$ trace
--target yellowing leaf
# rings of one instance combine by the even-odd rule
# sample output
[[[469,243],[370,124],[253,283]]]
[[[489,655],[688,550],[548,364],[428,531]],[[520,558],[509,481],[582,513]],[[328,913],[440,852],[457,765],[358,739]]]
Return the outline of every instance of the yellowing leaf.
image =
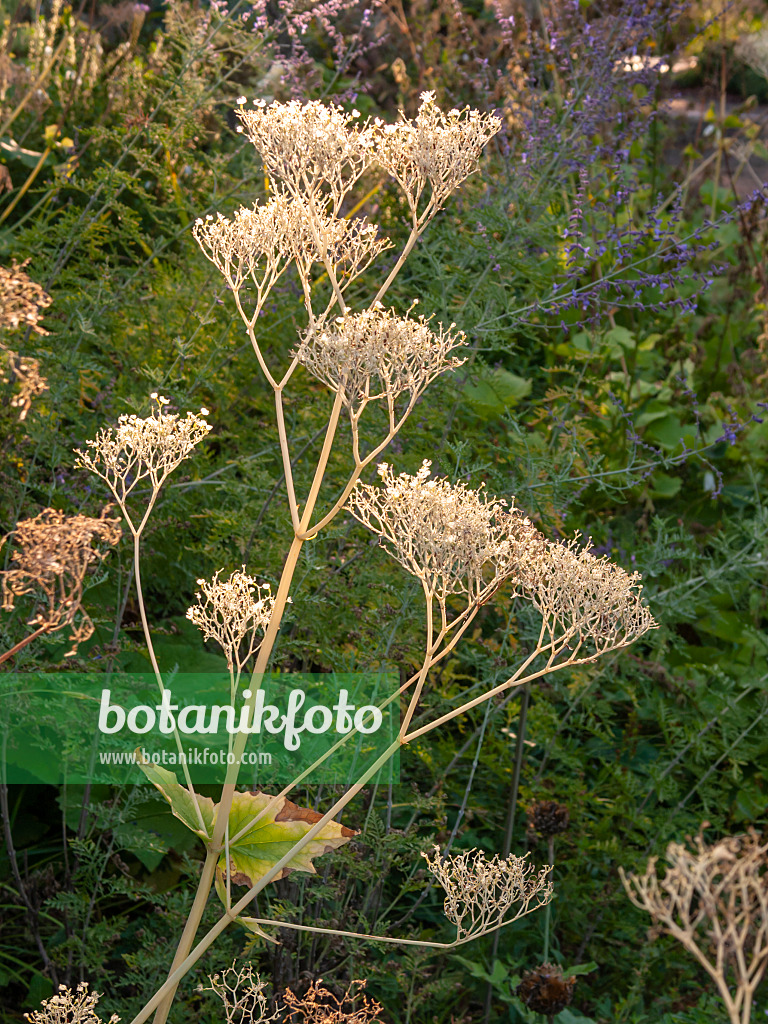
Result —
[[[183,786],[178,783],[173,772],[147,761],[142,761],[140,747],[137,751],[137,762],[149,781],[155,785],[170,805],[174,815],[178,818],[192,831],[203,839],[210,839],[213,831],[214,807],[212,799],[198,794],[193,795]],[[195,799],[200,810],[199,816],[195,807]],[[201,817],[204,828],[201,828]]]
[[[322,815],[310,809],[299,807],[282,796],[270,810],[266,813],[229,847],[231,880],[236,884],[252,886],[265,874],[321,819]],[[329,821],[318,834],[281,869],[275,880],[283,877],[291,871],[316,873],[313,858],[335,849],[349,841],[357,832],[334,821]],[[235,793],[229,819],[229,836],[234,837],[269,804],[272,798],[266,793]],[[225,871],[227,862],[222,854],[219,864],[220,870]]]

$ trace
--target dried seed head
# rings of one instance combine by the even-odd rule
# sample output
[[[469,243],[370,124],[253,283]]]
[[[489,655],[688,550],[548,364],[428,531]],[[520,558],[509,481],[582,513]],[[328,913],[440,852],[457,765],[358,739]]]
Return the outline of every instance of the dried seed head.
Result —
[[[383,463],[377,468],[384,485],[380,488],[358,483],[351,495],[348,506],[355,517],[380,537],[380,542],[408,571],[423,581],[428,592],[442,601],[451,593],[464,593],[473,601],[485,601],[506,579],[518,586],[528,578],[528,563],[543,542],[530,521],[514,509],[506,511],[506,502],[488,498],[479,490],[472,490],[462,483],[453,486],[448,480],[429,480],[431,463],[426,459],[415,477],[404,473],[396,477],[388,464]]]
[[[322,978],[311,983],[304,997],[299,999],[290,989],[286,989],[283,995],[284,1002],[290,1010],[288,1020],[295,1021],[299,1024],[378,1024],[383,1024],[382,1014],[384,1009],[378,1002],[369,999],[362,993],[367,983],[363,980],[352,980],[342,996],[337,996],[326,988],[322,987]]]
[[[37,334],[44,335],[48,333],[40,325],[41,311],[51,304],[51,297],[37,284],[30,279],[23,269],[29,264],[29,259],[21,264],[12,263],[11,269],[0,267],[0,328],[13,329],[28,327]]]
[[[263,633],[267,627],[275,603],[268,583],[260,584],[252,577],[245,574],[243,565],[243,571],[234,571],[226,581],[219,580],[219,570],[210,582],[201,579],[197,581],[202,591],[195,594],[197,603],[188,609],[186,617],[202,630],[205,640],[215,639],[224,651],[230,668],[241,668],[260,646]]]
[[[526,595],[546,620],[548,634],[555,645],[591,643],[596,654],[628,645],[657,625],[649,610],[641,601],[640,573],[630,574],[604,557],[597,558],[584,549],[578,549],[578,538],[562,543],[548,542],[540,552],[525,590]]]
[[[81,982],[74,991],[64,985],[60,985],[56,994],[41,1003],[43,1010],[24,1014],[26,1020],[34,1024],[101,1024],[101,1020],[94,1011],[100,997],[96,992],[90,992],[87,983]],[[108,1024],[116,1024],[121,1019],[116,1015],[111,1015]]]
[[[530,831],[548,838],[566,831],[569,826],[570,819],[568,807],[553,800],[541,800],[533,803],[528,810],[528,823]]]
[[[251,963],[239,969],[234,965],[209,977],[209,986],[200,985],[197,991],[212,991],[222,1000],[226,1024],[265,1024],[278,1018],[278,1012],[267,1017],[268,1001],[264,992],[266,985],[254,971]]]
[[[545,962],[533,970],[524,972],[521,982],[517,989],[516,993],[526,1007],[536,1013],[552,1016],[558,1013],[571,1003],[576,981],[575,977],[564,978],[560,967]]]
[[[93,633],[93,623],[82,608],[83,587],[87,571],[91,565],[104,559],[110,548],[117,544],[121,536],[119,519],[106,518],[111,507],[107,506],[98,519],[81,515],[69,516],[50,508],[46,509],[35,518],[21,521],[0,543],[0,547],[12,537],[15,548],[10,569],[0,571],[3,610],[13,610],[16,598],[33,593],[41,602],[28,624],[52,632],[71,626],[72,647],[65,656],[75,655],[78,644],[88,639]],[[75,628],[74,621],[79,614],[82,620]]]
[[[291,210],[292,204],[280,196],[261,206],[255,203],[252,209],[241,208],[231,221],[221,214],[197,220],[193,228],[193,234],[204,254],[221,272],[234,291],[239,290],[245,280],[251,276],[256,284],[276,280],[290,258],[289,239],[295,219]],[[259,281],[254,274],[258,267],[262,275]]]
[[[30,357],[24,357],[0,344],[0,382],[8,383],[13,379],[19,383],[19,390],[11,400],[11,407],[20,409],[19,418],[20,423],[25,419],[30,409],[33,400],[49,388],[47,381],[40,375],[40,365],[38,360]]]
[[[625,889],[632,903],[650,914],[655,924],[678,939],[704,962],[706,952],[715,954],[707,969],[714,978],[718,971],[733,970],[738,987],[744,984],[757,985],[768,964],[765,950],[768,946],[768,843],[751,827],[748,834],[724,838],[709,846],[699,831],[691,850],[686,844],[670,843],[666,852],[667,869],[663,880],[657,877],[655,856],[649,859],[645,874],[639,875],[619,871]],[[750,964],[750,956],[759,951],[759,962]]]
[[[134,415],[121,415],[116,428],[108,428],[99,432],[95,440],[85,441],[90,451],[76,450],[76,465],[89,470],[106,481],[133,529],[131,521],[125,509],[125,501],[138,482],[148,477],[155,495],[167,477],[208,433],[212,427],[202,417],[190,412],[182,419],[176,414],[167,414],[162,411],[169,400],[153,393],[152,398],[157,407],[149,417],[141,418]]]
[[[372,137],[367,128],[358,126],[356,113],[346,114],[341,108],[315,101],[302,104],[299,100],[286,103],[275,102],[269,105],[258,105],[252,110],[238,109],[237,114],[244,133],[260,154],[273,188],[296,198],[304,197],[324,206],[327,198],[332,214],[338,214],[344,197],[372,160]]]
[[[430,870],[446,892],[444,911],[447,918],[457,927],[457,941],[465,941],[523,916],[548,903],[554,894],[549,867],[537,871],[525,858],[511,855],[504,859],[496,855],[489,861],[483,852],[475,850],[442,858],[439,847],[435,845],[433,856],[422,853]]]
[[[367,401],[384,398],[391,402],[406,391],[414,401],[438,375],[461,366],[464,360],[448,357],[451,351],[464,344],[464,335],[440,327],[434,332],[425,318],[412,319],[379,309],[375,309],[356,314],[350,312],[328,324],[319,324],[309,331],[295,355],[311,374],[342,395],[344,403],[352,412]]]
[[[427,91],[421,95],[422,102],[415,121],[402,120],[392,125],[377,125],[376,160],[400,185],[411,208],[416,209],[427,183],[431,186],[431,206],[438,209],[445,200],[465,179],[478,170],[480,156],[484,147],[500,129],[502,122],[498,117],[467,108],[460,110],[454,109],[445,114],[436,106],[433,93]]]

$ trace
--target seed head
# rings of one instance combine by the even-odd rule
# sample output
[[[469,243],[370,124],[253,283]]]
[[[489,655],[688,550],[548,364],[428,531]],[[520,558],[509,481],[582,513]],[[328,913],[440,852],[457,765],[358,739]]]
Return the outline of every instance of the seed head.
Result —
[[[278,1018],[277,1013],[267,1017],[268,1001],[264,992],[266,985],[250,964],[238,969],[234,965],[209,977],[209,986],[198,986],[198,991],[212,991],[222,1000],[226,1024],[265,1024]]]
[[[195,594],[197,603],[187,610],[186,617],[202,630],[205,640],[215,639],[225,652],[230,669],[236,665],[239,670],[260,646],[262,637],[258,635],[266,630],[275,603],[268,583],[260,584],[253,577],[246,575],[244,571],[234,571],[226,581],[219,580],[219,570],[210,582],[201,579],[197,581],[202,591]]]
[[[525,971],[516,993],[527,1008],[536,1013],[543,1014],[550,1017],[558,1013],[571,1003],[576,981],[576,977],[564,978],[560,967],[549,963],[544,963],[531,971]]]
[[[331,213],[338,214],[344,197],[372,160],[372,137],[367,128],[358,126],[356,113],[346,114],[341,108],[315,101],[302,104],[299,100],[286,103],[276,102],[250,110],[240,108],[236,112],[244,133],[260,154],[274,189],[296,198],[303,197],[323,206],[329,203]]]
[[[525,858],[511,855],[504,859],[497,854],[490,861],[482,851],[475,850],[443,858],[437,845],[433,856],[422,853],[430,870],[445,890],[444,911],[447,918],[457,927],[457,941],[465,941],[521,917],[546,904],[552,899],[553,891],[549,867],[537,871]]]
[[[416,210],[426,184],[430,184],[432,209],[438,209],[449,195],[468,177],[479,169],[479,158],[484,147],[500,129],[502,122],[498,117],[467,108],[443,113],[435,103],[433,92],[424,92],[421,97],[422,102],[415,121],[407,121],[401,111],[401,121],[394,124],[377,126],[376,147],[376,161],[396,180],[404,192],[411,209]]]
[[[72,647],[64,657],[75,655],[78,644],[88,639],[94,631],[93,623],[82,607],[84,581],[89,567],[105,558],[109,548],[117,544],[121,536],[119,520],[106,517],[111,507],[107,506],[98,519],[81,515],[69,516],[49,507],[34,518],[21,521],[0,543],[0,547],[12,537],[15,548],[10,569],[0,571],[3,610],[12,610],[17,597],[34,593],[40,602],[28,623],[49,633],[71,626]],[[74,621],[78,613],[82,618],[76,628]]]
[[[290,1012],[287,1020],[302,1024],[383,1024],[383,1007],[377,1002],[368,998],[363,992],[366,985],[365,980],[354,980],[350,982],[345,992],[340,996],[335,995],[322,985],[322,979],[316,979],[301,1000],[289,988],[284,992],[283,999]]]
[[[28,327],[37,334],[44,335],[49,333],[40,326],[41,311],[51,304],[51,297],[23,271],[30,261],[28,260],[20,264],[13,262],[10,269],[0,267],[0,328],[13,329]]]
[[[649,610],[641,601],[640,573],[629,573],[604,557],[595,557],[585,549],[578,549],[578,538],[565,542],[547,542],[537,557],[524,592],[546,620],[548,633],[554,644],[590,643],[597,654],[628,645],[657,625]]]
[[[461,366],[464,360],[448,357],[451,351],[464,344],[464,335],[440,327],[434,332],[423,316],[416,320],[379,309],[374,309],[357,314],[349,313],[329,323],[316,325],[304,338],[296,356],[311,374],[341,394],[345,405],[352,411],[369,400],[385,398],[391,402],[405,391],[415,400],[438,375]]]
[[[121,415],[116,428],[107,428],[99,432],[96,439],[84,442],[90,451],[76,450],[76,465],[88,469],[105,480],[126,516],[125,501],[140,480],[149,478],[155,495],[166,479],[208,433],[212,427],[202,417],[190,412],[182,419],[176,414],[163,413],[163,408],[170,400],[153,393],[152,398],[157,407],[149,417],[141,418],[134,415]]]
[[[548,838],[566,831],[569,826],[570,819],[568,807],[553,800],[541,800],[533,803],[528,810],[528,821],[529,829],[532,833],[541,835]]]
[[[57,993],[48,999],[42,1001],[42,1011],[34,1011],[23,1016],[32,1024],[102,1024],[94,1009],[100,998],[99,994],[89,991],[88,983],[80,982],[75,991],[61,984]],[[107,1024],[116,1024],[120,1019],[117,1015],[113,1015]]]
[[[451,593],[464,593],[473,601],[485,601],[506,579],[519,586],[527,576],[527,564],[543,542],[531,522],[516,509],[506,510],[507,502],[486,497],[481,490],[472,490],[462,483],[454,485],[447,480],[429,480],[431,463],[426,459],[415,477],[404,473],[396,477],[389,464],[383,463],[377,469],[384,485],[380,487],[358,484],[349,498],[349,508],[355,517],[380,537],[380,543],[410,572],[423,581],[429,593],[443,601]]]
[[[47,382],[40,373],[40,362],[34,358],[22,356],[0,344],[0,381],[7,384],[13,378],[19,385],[19,390],[11,400],[11,407],[20,409],[19,418],[20,423],[25,419],[30,409],[33,400],[49,388]]]

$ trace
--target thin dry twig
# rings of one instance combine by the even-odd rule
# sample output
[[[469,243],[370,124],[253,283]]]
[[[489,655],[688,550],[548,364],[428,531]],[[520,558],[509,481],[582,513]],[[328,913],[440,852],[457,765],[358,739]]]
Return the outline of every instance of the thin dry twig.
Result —
[[[286,989],[283,996],[286,1006],[290,1009],[289,1020],[308,1024],[378,1024],[383,1024],[382,1018],[383,1008],[379,1003],[366,997],[363,992],[367,982],[363,980],[352,980],[345,991],[339,998],[326,988],[322,987],[322,978],[311,984],[303,999],[299,999],[290,989]]]

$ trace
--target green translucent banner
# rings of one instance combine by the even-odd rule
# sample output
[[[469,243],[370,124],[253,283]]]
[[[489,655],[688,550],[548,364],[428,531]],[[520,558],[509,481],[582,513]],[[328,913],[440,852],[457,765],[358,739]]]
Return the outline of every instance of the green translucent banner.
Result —
[[[398,678],[392,673],[346,674],[269,674],[259,684],[245,677],[236,688],[227,674],[172,673],[164,677],[162,692],[154,675],[145,673],[51,673],[0,675],[0,771],[6,783],[145,784],[147,780],[136,759],[149,761],[173,772],[181,783],[189,778],[194,785],[223,782],[229,764],[239,763],[238,787],[284,785],[306,771],[305,782],[352,784],[395,742],[399,728]],[[378,781],[399,781],[397,755],[379,770]]]

